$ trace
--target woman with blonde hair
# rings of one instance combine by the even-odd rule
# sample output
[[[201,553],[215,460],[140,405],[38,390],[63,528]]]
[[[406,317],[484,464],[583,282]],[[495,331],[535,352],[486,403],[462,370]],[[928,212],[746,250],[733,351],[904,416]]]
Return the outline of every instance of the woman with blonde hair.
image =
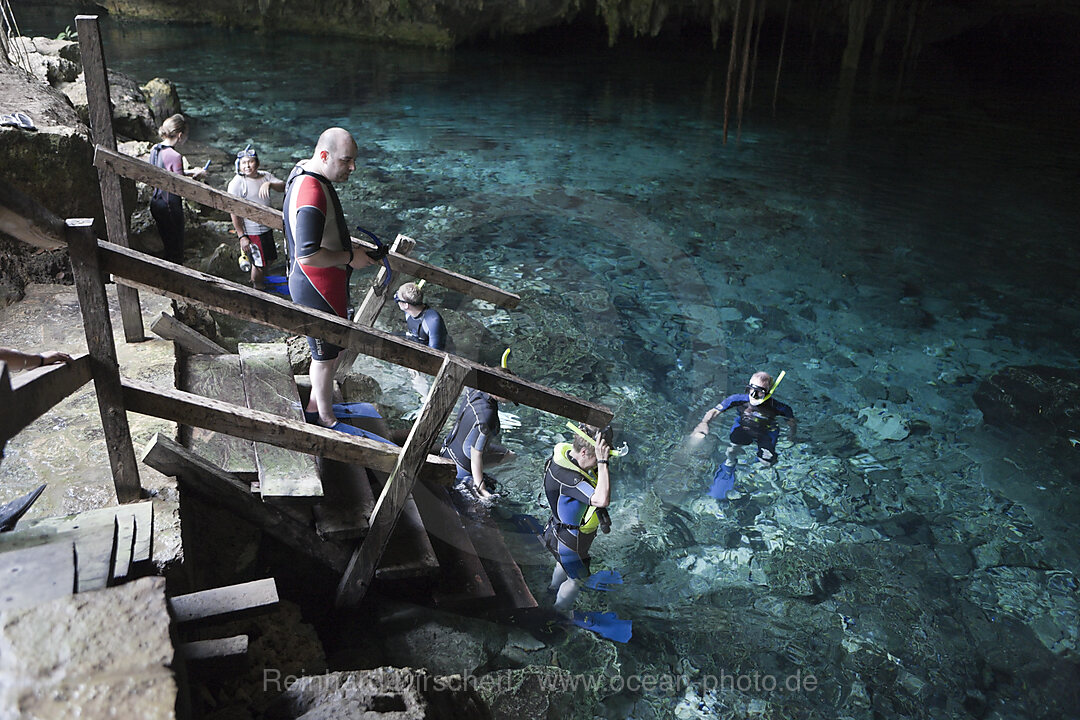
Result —
[[[183,264],[184,220],[182,202],[182,198],[178,195],[155,188],[150,205],[150,209],[164,246],[164,259],[178,264]],[[161,168],[197,179],[206,173],[206,168],[195,168],[184,171],[184,158],[177,149],[188,139],[188,129],[185,117],[179,113],[167,118],[158,130],[162,141],[151,148],[149,163]]]

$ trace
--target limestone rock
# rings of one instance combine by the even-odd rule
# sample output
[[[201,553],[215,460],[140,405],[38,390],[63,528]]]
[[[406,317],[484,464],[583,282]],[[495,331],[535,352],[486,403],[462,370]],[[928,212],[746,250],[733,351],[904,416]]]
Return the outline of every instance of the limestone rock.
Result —
[[[335,720],[339,718],[393,717],[398,720],[455,720],[459,718],[491,718],[490,712],[466,679],[460,676],[443,676],[433,675],[423,670],[384,667],[366,671],[336,672],[322,675],[283,679],[287,688],[274,705],[269,708],[264,717],[278,719],[303,717],[307,720]]]
[[[905,439],[910,433],[910,428],[907,420],[898,413],[893,410],[890,404],[883,402],[860,410],[858,414],[860,418],[865,418],[865,428],[880,440],[890,440],[895,441]]]
[[[51,39],[43,37],[16,37],[11,39],[11,44],[8,51],[8,57],[14,63],[28,62],[31,71],[39,79],[53,86],[62,82],[72,82],[81,70],[81,57],[77,42]]]
[[[1080,423],[1075,412],[1080,402],[1080,370],[1037,366],[1013,366],[1004,368],[982,382],[976,390],[974,398],[987,424],[1007,429],[1018,427],[1035,434],[1046,434],[1051,439],[1058,437],[1065,443],[1067,437],[1080,441]]]
[[[113,108],[113,133],[119,138],[128,138],[136,140],[157,140],[156,125],[140,88],[134,80],[125,74],[109,70],[108,74],[110,90],[110,98]],[[74,81],[61,84],[57,86],[69,99],[84,124],[89,124],[89,110],[84,75],[80,72]]]
[[[169,79],[155,77],[142,86],[141,89],[154,121],[156,125],[160,127],[164,120],[173,115],[182,112],[179,98],[176,88]]]
[[[83,717],[125,717],[168,720],[175,717],[176,686],[170,666],[174,653],[169,633],[170,620],[166,606],[164,577],[151,577],[111,588],[63,597],[23,611],[0,613],[0,644],[5,650],[0,656],[0,717],[67,718],[76,707]]]

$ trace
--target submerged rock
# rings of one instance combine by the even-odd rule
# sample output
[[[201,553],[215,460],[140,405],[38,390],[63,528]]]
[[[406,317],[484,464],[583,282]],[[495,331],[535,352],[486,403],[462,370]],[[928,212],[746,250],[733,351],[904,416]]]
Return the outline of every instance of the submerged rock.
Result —
[[[1034,434],[1047,435],[1049,440],[1065,443],[1071,439],[1080,441],[1080,416],[1075,412],[1080,403],[1080,370],[1042,366],[1010,366],[999,371],[979,384],[973,397],[987,424],[1006,429],[1018,428]]]

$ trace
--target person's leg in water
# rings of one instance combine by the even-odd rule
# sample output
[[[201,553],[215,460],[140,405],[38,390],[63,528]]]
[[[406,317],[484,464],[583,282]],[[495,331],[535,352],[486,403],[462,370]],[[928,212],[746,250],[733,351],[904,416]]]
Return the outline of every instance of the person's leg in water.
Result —
[[[556,597],[553,608],[558,613],[569,616],[572,612],[573,606],[580,591],[580,581],[564,568],[564,563],[570,566],[575,575],[582,574],[576,568],[583,568],[582,563],[576,554],[565,548],[560,548],[560,558],[556,563],[549,588],[556,591]]]

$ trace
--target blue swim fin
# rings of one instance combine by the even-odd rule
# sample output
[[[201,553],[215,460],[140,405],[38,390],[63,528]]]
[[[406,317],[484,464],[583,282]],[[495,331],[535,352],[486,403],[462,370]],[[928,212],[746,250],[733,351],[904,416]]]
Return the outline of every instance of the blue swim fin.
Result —
[[[726,500],[728,491],[733,490],[735,477],[734,472],[734,466],[730,466],[726,464],[722,464],[715,473],[712,485],[708,492],[709,495],[720,500]]]
[[[264,281],[269,285],[287,285],[288,281],[287,277],[283,275],[264,275]]]
[[[337,418],[351,418],[355,417],[374,418],[381,418],[381,415],[373,404],[365,402],[349,402],[345,403],[335,403],[333,406],[334,413]]]
[[[601,570],[589,576],[582,585],[587,588],[600,591],[609,591],[615,589],[615,586],[623,584],[623,580],[621,575],[618,570]]]
[[[583,612],[575,610],[570,623],[576,626],[588,630],[608,639],[622,643],[626,643],[632,638],[632,621],[619,619],[614,612],[601,613],[597,612]]]
[[[378,435],[343,422],[337,422],[334,426],[328,429],[338,430],[345,433],[374,440],[388,444],[396,447],[397,445],[391,441]]]

